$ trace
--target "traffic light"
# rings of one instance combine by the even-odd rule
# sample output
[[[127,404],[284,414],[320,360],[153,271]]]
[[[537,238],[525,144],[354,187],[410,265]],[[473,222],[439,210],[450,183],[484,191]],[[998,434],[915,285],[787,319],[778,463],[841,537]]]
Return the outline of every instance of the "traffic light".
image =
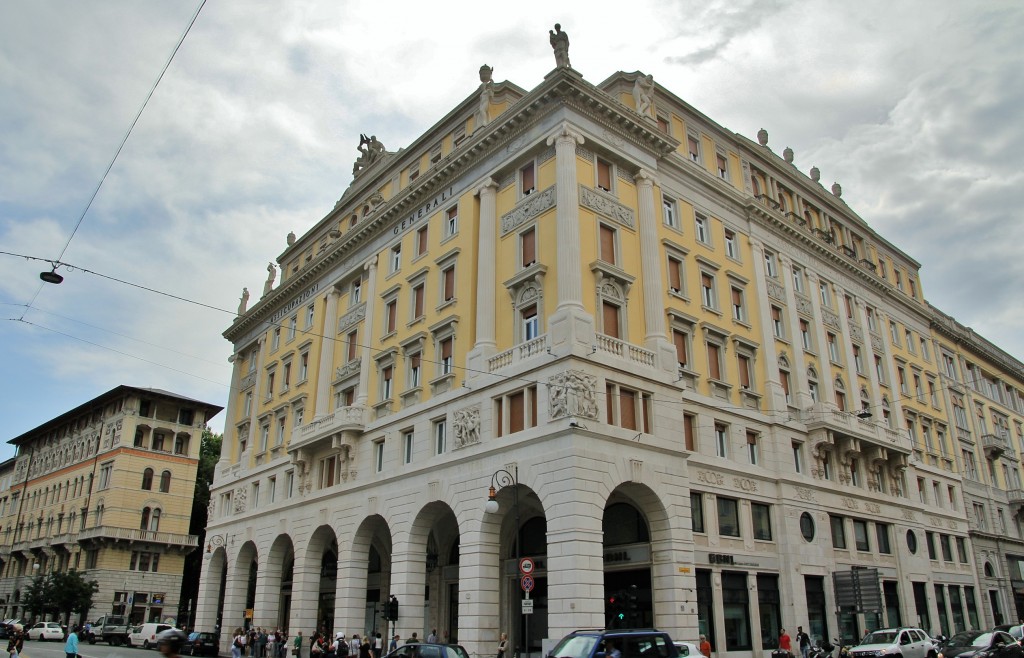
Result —
[[[396,597],[393,594],[387,604],[387,619],[391,621],[397,621],[399,618],[399,603]]]

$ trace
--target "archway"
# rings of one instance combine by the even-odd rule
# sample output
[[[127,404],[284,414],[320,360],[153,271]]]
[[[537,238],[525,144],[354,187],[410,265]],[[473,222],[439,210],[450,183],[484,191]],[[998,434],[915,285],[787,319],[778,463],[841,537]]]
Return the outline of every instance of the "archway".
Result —
[[[459,633],[458,612],[459,592],[459,556],[460,536],[457,519],[451,507],[442,502],[432,502],[421,509],[414,522],[411,535],[410,550],[414,552],[413,560],[422,565],[424,581],[423,626],[428,632],[435,631],[439,641],[457,643]],[[417,546],[422,546],[422,553],[416,557]]]
[[[356,615],[359,620],[358,628],[370,630],[373,634],[380,632],[386,637],[389,628],[384,618],[382,604],[388,600],[391,590],[392,553],[393,549],[391,531],[385,519],[377,514],[364,519],[359,526],[353,538],[349,564],[350,581],[346,590],[349,596],[363,602],[361,610],[352,610],[349,614]]]

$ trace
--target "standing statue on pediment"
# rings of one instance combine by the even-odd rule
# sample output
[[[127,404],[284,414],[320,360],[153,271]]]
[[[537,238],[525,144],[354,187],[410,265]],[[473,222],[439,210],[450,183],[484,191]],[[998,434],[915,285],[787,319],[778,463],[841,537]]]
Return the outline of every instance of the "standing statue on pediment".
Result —
[[[244,287],[241,296],[240,301],[237,312],[238,315],[242,315],[246,312],[250,294],[247,288],[248,287]]]
[[[268,277],[265,283],[263,293],[263,297],[270,293],[273,287],[276,277],[276,269],[274,264],[271,262],[267,265]]]
[[[645,76],[641,76],[636,79],[632,92],[635,103],[636,110],[639,114],[655,118],[654,97],[654,85],[653,76],[649,74]]]
[[[485,126],[489,123],[489,108],[494,99],[493,85],[491,77],[491,73],[493,69],[485,64],[480,68],[481,89],[477,109],[474,115],[474,132]]]
[[[556,63],[556,68],[563,67],[570,68],[570,63],[568,54],[569,40],[567,33],[561,30],[560,24],[556,23],[553,30],[549,30],[549,40],[554,52]]]

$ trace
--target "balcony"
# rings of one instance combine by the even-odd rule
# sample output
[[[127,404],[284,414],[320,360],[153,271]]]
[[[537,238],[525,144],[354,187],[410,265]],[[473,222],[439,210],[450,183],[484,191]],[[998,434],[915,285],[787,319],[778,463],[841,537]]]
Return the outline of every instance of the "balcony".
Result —
[[[300,427],[297,432],[293,433],[288,452],[294,452],[300,449],[311,447],[323,440],[346,431],[350,432],[361,433],[365,430],[367,409],[361,406],[347,406],[336,409],[331,414],[315,419],[311,422]]]
[[[656,356],[654,352],[626,342],[608,335],[598,333],[596,336],[596,346],[598,351],[605,352],[643,366],[654,367],[656,362]]]
[[[83,530],[77,534],[77,541],[84,543],[90,541],[102,542],[104,540],[109,540],[114,542],[125,541],[131,543],[149,543],[175,547],[192,548],[198,546],[198,537],[193,535],[135,529],[111,526],[100,526]]]
[[[1024,506],[1024,488],[1017,487],[1006,491],[1009,504],[1013,507],[1018,509]]]
[[[1009,445],[1007,439],[997,434],[989,433],[982,435],[981,440],[982,447],[987,457],[994,459],[1002,455],[1009,450]]]
[[[803,411],[801,416],[809,432],[823,430],[836,437],[845,437],[862,441],[866,450],[868,446],[877,446],[885,449],[895,455],[900,454],[908,457],[911,452],[911,445],[906,433],[889,428],[868,418],[860,418],[854,413],[841,411],[818,402],[812,407]]]
[[[546,354],[548,347],[546,334],[537,337],[488,358],[487,365],[488,372],[495,372],[499,370],[510,366],[517,362],[529,359],[542,354]]]

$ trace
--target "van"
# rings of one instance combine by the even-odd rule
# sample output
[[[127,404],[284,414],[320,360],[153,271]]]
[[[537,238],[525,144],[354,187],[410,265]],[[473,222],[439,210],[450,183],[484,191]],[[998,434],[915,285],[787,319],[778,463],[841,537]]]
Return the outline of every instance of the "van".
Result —
[[[134,627],[129,635],[128,642],[129,646],[140,647],[146,649],[155,648],[157,643],[156,638],[157,634],[174,627],[168,624],[151,622]]]

